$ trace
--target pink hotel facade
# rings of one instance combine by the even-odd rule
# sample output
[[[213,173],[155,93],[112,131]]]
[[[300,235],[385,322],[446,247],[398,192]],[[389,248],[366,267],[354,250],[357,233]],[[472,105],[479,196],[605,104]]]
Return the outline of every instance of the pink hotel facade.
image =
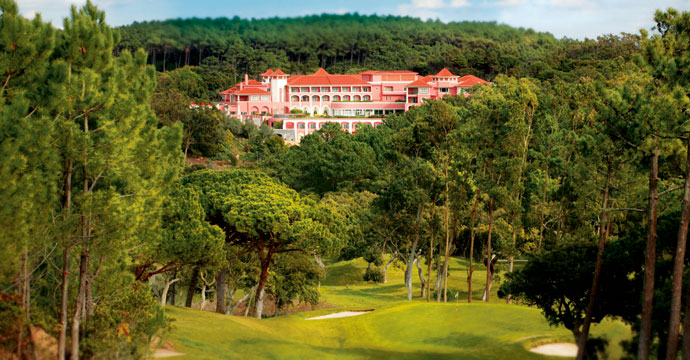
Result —
[[[310,75],[289,75],[278,69],[274,71],[270,69],[263,73],[261,82],[249,78],[245,74],[245,80],[231,88],[221,92],[222,101],[219,107],[230,115],[243,118],[259,115],[269,116],[269,121],[283,121],[283,130],[277,132],[288,140],[297,141],[304,135],[316,131],[325,122],[338,122],[344,130],[354,132],[357,123],[366,123],[375,126],[382,122],[374,117],[407,110],[411,107],[421,104],[425,99],[436,99],[446,96],[465,94],[464,90],[472,86],[491,83],[471,75],[459,77],[444,68],[437,75],[423,76],[411,71],[367,71],[353,75],[328,74],[323,68]],[[286,117],[293,109],[298,109],[312,117],[299,119]]]

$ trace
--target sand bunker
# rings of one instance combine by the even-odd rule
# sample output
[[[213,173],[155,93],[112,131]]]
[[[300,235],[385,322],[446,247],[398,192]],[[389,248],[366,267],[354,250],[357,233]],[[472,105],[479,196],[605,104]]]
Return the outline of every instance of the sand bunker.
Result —
[[[362,315],[369,312],[374,311],[372,310],[360,310],[358,311],[346,311],[315,317],[304,319],[307,320],[315,320],[324,319],[337,318],[355,316]]]
[[[544,355],[555,356],[572,357],[576,357],[578,348],[576,344],[572,343],[554,343],[550,344],[547,344],[535,347],[529,350],[532,352]]]

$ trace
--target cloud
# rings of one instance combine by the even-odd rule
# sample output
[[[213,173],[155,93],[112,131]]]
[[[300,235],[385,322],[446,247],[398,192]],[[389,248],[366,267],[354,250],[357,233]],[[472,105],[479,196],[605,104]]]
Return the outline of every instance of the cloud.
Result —
[[[451,0],[450,4],[448,5],[452,8],[456,8],[469,6],[471,5],[468,0]]]
[[[469,0],[411,0],[411,3],[400,4],[398,7],[398,15],[411,16],[423,19],[443,19],[447,20],[447,13],[442,12],[443,9],[451,9],[471,6]]]
[[[491,5],[500,6],[520,6],[528,4],[528,0],[501,0]]]
[[[344,8],[340,8],[336,10],[335,9],[334,14],[341,15],[347,14],[349,11],[348,9]]]
[[[441,0],[412,0],[411,5],[413,8],[432,9],[437,9],[441,8],[446,7],[445,1]]]

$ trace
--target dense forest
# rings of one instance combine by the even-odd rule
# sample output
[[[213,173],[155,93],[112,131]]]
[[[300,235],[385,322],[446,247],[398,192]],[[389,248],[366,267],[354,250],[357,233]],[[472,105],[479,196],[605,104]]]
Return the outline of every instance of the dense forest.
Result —
[[[634,37],[603,36],[596,40],[575,41],[567,39],[556,40],[552,35],[490,22],[453,22],[427,21],[406,17],[349,14],[345,15],[325,15],[295,18],[243,19],[238,18],[182,19],[137,23],[119,28],[123,38],[117,49],[145,49],[150,64],[154,64],[158,71],[171,70],[190,65],[221,65],[232,77],[228,87],[246,73],[255,77],[267,69],[278,67],[291,74],[311,73],[322,67],[332,73],[355,73],[367,70],[413,70],[423,75],[434,74],[446,66],[453,73],[462,75],[471,74],[491,81],[498,74],[546,79],[556,76],[575,77],[574,70],[586,71],[588,66],[597,66],[597,60],[631,57],[636,45]]]
[[[590,325],[611,317],[628,323],[634,337],[624,345],[629,357],[671,359],[690,357],[690,303],[686,247],[690,205],[690,13],[671,10],[654,14],[658,32],[575,41],[489,23],[439,23],[406,18],[351,15],[259,20],[196,19],[134,24],[118,31],[106,25],[105,14],[90,3],[72,11],[60,30],[40,20],[22,18],[12,0],[0,3],[0,73],[5,80],[0,91],[0,255],[0,358],[24,359],[43,355],[36,333],[55,339],[57,358],[144,358],[153,344],[174,329],[164,305],[197,306],[220,314],[271,317],[297,304],[318,304],[327,263],[362,258],[369,264],[363,278],[370,283],[386,283],[390,265],[403,268],[406,300],[451,301],[450,277],[467,279],[469,303],[474,272],[486,268],[481,300],[496,303],[495,292],[508,303],[539,308],[549,323],[570,329],[579,349],[578,358],[596,358],[606,352],[606,340],[589,336]],[[442,66],[491,78],[494,85],[471,88],[469,97],[447,97],[386,117],[380,127],[361,127],[351,135],[332,122],[290,147],[265,124],[259,127],[230,118],[215,109],[190,109],[189,100],[210,98],[222,84],[217,76],[254,75],[270,66],[298,74],[324,65],[332,71],[350,72],[365,69],[409,69],[429,74]],[[450,273],[448,263],[453,256],[469,261],[468,274]],[[498,259],[507,259],[507,269],[496,266]],[[209,159],[192,164],[199,154]],[[517,270],[517,259],[529,261]]]

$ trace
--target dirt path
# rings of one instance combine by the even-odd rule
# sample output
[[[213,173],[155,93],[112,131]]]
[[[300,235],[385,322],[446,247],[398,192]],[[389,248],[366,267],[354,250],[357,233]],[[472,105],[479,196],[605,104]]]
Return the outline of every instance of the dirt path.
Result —
[[[529,350],[532,352],[544,355],[555,356],[572,357],[576,357],[578,348],[576,344],[572,343],[554,343],[550,344],[547,344],[535,347]]]

